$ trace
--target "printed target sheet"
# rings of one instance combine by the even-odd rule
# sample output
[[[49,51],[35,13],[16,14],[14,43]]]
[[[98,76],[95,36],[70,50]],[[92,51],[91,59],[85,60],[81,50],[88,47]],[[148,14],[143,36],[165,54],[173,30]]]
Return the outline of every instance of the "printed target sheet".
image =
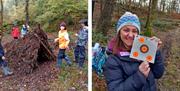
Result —
[[[146,61],[152,63],[154,63],[156,53],[157,49],[158,42],[154,39],[155,40],[152,40],[148,37],[143,36],[139,35],[135,37],[131,51],[130,56],[130,58],[137,59],[137,60]]]

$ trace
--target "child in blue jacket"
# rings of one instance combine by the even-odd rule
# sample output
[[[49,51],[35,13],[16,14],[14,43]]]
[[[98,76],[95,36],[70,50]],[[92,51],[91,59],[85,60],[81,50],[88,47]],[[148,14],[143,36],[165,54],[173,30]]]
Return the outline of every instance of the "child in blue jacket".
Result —
[[[22,27],[21,32],[21,36],[22,38],[28,33],[29,25],[25,24],[27,25],[23,24]]]
[[[78,39],[76,43],[76,46],[74,52],[75,58],[75,62],[78,63],[78,66],[80,69],[83,68],[84,63],[86,54],[85,51],[85,47],[88,41],[88,23],[87,19],[83,19],[80,21],[82,28],[80,30],[78,34],[75,35],[79,38]]]

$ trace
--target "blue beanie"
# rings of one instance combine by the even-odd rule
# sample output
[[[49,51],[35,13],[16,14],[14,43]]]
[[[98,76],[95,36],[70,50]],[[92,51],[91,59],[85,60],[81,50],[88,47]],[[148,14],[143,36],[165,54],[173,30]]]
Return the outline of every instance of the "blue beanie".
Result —
[[[131,12],[126,12],[125,14],[121,16],[117,23],[117,27],[116,25],[117,34],[121,29],[121,28],[125,26],[126,25],[130,25],[135,26],[138,30],[139,34],[140,32],[140,23],[139,19],[136,14],[132,14]]]

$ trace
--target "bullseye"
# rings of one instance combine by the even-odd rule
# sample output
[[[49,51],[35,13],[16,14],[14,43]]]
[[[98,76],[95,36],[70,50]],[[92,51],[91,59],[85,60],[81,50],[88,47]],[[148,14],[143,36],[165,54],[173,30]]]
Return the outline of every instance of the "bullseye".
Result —
[[[147,53],[149,51],[149,47],[147,45],[143,44],[142,46],[141,44],[140,51],[143,53]]]

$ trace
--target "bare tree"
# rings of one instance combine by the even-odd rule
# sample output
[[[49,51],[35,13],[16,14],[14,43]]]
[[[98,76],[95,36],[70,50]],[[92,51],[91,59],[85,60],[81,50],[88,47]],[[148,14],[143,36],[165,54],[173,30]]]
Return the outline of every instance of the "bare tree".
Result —
[[[165,0],[160,0],[159,8],[159,12],[160,11],[164,12],[165,6]]]
[[[104,5],[104,7],[101,14],[99,19],[98,20],[97,24],[96,25],[96,31],[102,32],[105,36],[106,35],[108,30],[109,30],[109,26],[110,26],[113,13],[115,2],[116,4],[115,0],[105,0]]]
[[[100,0],[100,13],[102,13],[104,4],[104,1],[103,3],[104,0]]]
[[[141,9],[142,5],[142,0],[139,0],[138,8],[139,6]]]
[[[15,17],[17,18],[18,17],[17,12],[18,8],[17,10],[18,2],[18,0],[15,0]]]
[[[131,6],[132,2],[133,1],[129,0],[128,9],[131,10]]]
[[[0,23],[0,27],[2,27],[3,23],[3,2],[4,1],[0,0],[1,4],[1,16]]]
[[[151,36],[152,35],[152,31],[151,26],[152,28],[151,19],[151,12],[152,8],[151,10],[152,2],[152,0],[150,0],[149,3],[148,12],[146,24],[145,26],[147,35]]]
[[[157,6],[158,0],[150,0],[149,3],[148,12],[146,24],[145,26],[146,30],[147,36],[152,36],[152,23],[153,21],[156,17]]]
[[[92,16],[93,16],[95,4],[95,0],[92,0]]]
[[[166,4],[166,0],[162,0],[163,2],[162,1],[163,6],[162,7],[162,11],[165,12],[165,6],[166,8],[165,4],[166,6],[165,2]]]
[[[25,14],[26,18],[26,24],[30,25],[29,24],[29,10],[28,12],[29,4],[29,0],[26,0],[25,6],[25,10],[26,16]]]
[[[156,15],[157,16],[156,14],[157,12],[157,8],[158,0],[152,0],[152,20],[156,19]]]
[[[177,11],[178,15],[180,12],[180,0],[179,0],[178,4],[177,8],[178,6]]]
[[[177,12],[177,5],[178,7],[177,2],[179,1],[176,0],[172,0],[171,5],[171,12],[173,13]]]
[[[18,0],[15,0],[15,5],[17,8],[18,4]]]

